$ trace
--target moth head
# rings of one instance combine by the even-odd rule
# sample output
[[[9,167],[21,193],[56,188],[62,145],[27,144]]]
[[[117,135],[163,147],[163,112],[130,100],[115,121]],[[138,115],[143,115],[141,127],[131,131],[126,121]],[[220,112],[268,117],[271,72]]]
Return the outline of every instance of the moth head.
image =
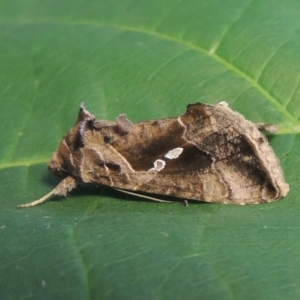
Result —
[[[83,147],[83,141],[86,131],[93,127],[95,119],[95,117],[87,111],[83,103],[82,103],[80,107],[79,114],[77,120],[75,124],[64,137],[59,146],[58,150],[54,152],[52,157],[48,164],[48,168],[54,175],[59,177],[64,178],[72,174],[75,168],[74,163],[74,154],[79,148]]]
[[[51,159],[48,164],[48,167],[51,172],[56,176],[59,177],[64,178],[68,176],[68,172],[67,170],[65,161],[59,151],[55,151]]]

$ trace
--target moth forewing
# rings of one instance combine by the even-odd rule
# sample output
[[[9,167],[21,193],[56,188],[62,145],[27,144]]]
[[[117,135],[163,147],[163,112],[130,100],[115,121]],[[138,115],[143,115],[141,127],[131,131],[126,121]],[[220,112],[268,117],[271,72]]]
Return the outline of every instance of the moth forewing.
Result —
[[[116,189],[130,191],[172,196],[179,198],[216,203],[237,204],[254,204],[274,201],[287,195],[289,187],[285,180],[279,161],[264,135],[259,129],[268,129],[261,124],[257,125],[247,120],[240,114],[231,110],[224,101],[216,105],[211,105],[199,103],[188,105],[186,113],[182,116],[135,123],[131,122],[124,114],[119,116],[116,122],[98,120],[81,105],[77,121],[64,138],[49,163],[49,169],[55,175],[65,177],[61,183],[51,192],[37,201],[18,207],[26,207],[39,204],[47,200],[52,195],[65,195],[78,184],[85,183],[109,186]]]

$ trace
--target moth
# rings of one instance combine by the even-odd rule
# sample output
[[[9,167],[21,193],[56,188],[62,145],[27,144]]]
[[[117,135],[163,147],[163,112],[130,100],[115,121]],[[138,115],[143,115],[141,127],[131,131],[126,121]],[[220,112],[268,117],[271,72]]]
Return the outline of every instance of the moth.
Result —
[[[36,205],[44,202],[53,195],[65,196],[78,185],[86,183],[111,187],[119,190],[172,196],[178,198],[196,200],[215,203],[234,204],[255,204],[274,201],[287,195],[290,187],[286,182],[278,159],[261,130],[264,126],[255,124],[247,120],[240,114],[230,109],[225,101],[215,105],[198,103],[188,105],[185,114],[181,116],[134,123],[129,120],[124,113],[118,116],[116,122],[103,120],[98,120],[81,104],[77,121],[65,136],[47,166],[53,174],[63,179],[51,192],[40,199],[18,207],[27,207]]]

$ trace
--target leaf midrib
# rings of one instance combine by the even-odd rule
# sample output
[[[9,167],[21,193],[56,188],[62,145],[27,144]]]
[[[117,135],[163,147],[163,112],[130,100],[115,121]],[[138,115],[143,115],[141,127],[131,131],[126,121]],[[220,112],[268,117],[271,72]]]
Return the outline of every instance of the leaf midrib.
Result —
[[[210,57],[238,75],[243,78],[260,93],[271,103],[276,107],[276,108],[291,124],[284,132],[296,133],[300,131],[300,123],[298,119],[288,111],[287,111],[286,107],[281,104],[280,101],[273,96],[261,85],[253,78],[248,75],[237,67],[232,64],[222,57],[215,53],[216,49],[213,51],[208,51],[203,48],[196,45],[187,41],[181,40],[156,31],[151,31],[144,28],[137,28],[122,24],[105,24],[97,22],[87,22],[83,21],[75,23],[76,22],[64,21],[51,20],[43,21],[37,21],[23,20],[19,21],[11,20],[5,20],[0,23],[27,24],[57,24],[77,26],[92,26],[104,28],[114,28],[119,30],[135,32],[149,35],[181,44],[191,49],[196,50]]]

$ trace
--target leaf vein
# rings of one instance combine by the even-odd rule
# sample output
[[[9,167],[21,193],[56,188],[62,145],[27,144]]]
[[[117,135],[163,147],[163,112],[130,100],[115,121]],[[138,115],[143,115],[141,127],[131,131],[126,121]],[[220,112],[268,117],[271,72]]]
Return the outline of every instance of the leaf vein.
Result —
[[[190,50],[185,50],[181,52],[170,58],[163,63],[159,66],[158,67],[157,69],[150,74],[147,80],[148,81],[150,81],[161,69],[165,67],[173,61],[182,55],[189,51]]]
[[[267,90],[258,82],[248,74],[232,64],[224,58],[218,55],[213,52],[209,52],[203,48],[199,46],[187,41],[183,41],[177,38],[166,35],[162,33],[148,30],[144,28],[137,28],[128,26],[121,24],[107,24],[84,22],[77,23],[67,22],[61,22],[53,21],[53,23],[72,24],[78,26],[87,25],[101,27],[107,27],[109,26],[116,29],[150,35],[166,40],[167,40],[182,44],[191,49],[194,49],[210,57],[222,65],[229,70],[235,73],[239,76],[243,78],[268,100],[272,104],[273,104],[280,113],[292,124],[299,127],[299,122],[298,118],[286,109],[279,100],[274,96]],[[14,21],[14,23],[27,24],[33,24],[29,21]],[[250,3],[247,7],[252,3]]]

